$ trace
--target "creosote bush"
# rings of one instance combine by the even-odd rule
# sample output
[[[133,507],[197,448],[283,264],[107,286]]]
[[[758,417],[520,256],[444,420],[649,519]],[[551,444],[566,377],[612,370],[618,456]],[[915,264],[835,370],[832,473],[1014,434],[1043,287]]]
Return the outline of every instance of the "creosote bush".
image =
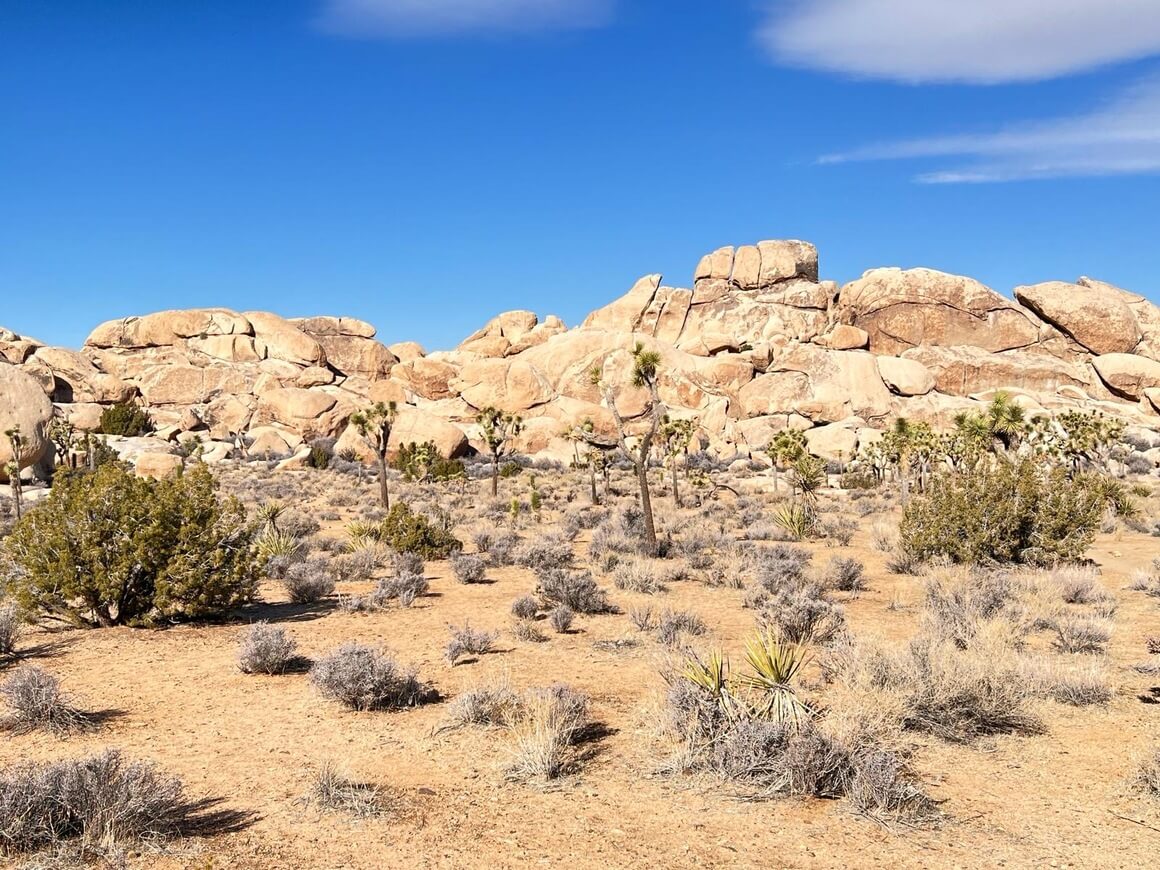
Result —
[[[1107,487],[1099,485],[1099,475],[1080,474],[1070,478],[1064,468],[1046,468],[1031,459],[1014,462],[983,463],[973,469],[936,476],[927,495],[910,500],[900,526],[900,547],[905,554],[924,561],[940,555],[957,563],[981,565],[1019,563],[1040,566],[1080,559],[1093,541],[1110,498]]]
[[[360,711],[394,709],[417,705],[429,699],[432,691],[419,681],[414,671],[404,670],[392,658],[382,651],[356,643],[346,643],[318,660],[310,671],[310,679],[325,698],[338,701],[350,709]]]
[[[462,543],[449,531],[434,524],[426,515],[414,512],[403,502],[392,507],[387,517],[382,522],[377,534],[380,540],[399,553],[413,553],[425,559],[444,559],[462,549]]]
[[[133,401],[129,400],[114,404],[103,409],[100,416],[99,427],[99,433],[107,435],[133,437],[145,435],[152,431],[152,425],[147,411]]]
[[[283,674],[296,658],[296,642],[286,632],[284,628],[260,622],[253,625],[243,634],[238,653],[238,666],[245,674]]]
[[[159,480],[140,478],[115,463],[87,472],[60,472],[48,498],[18,522],[4,547],[18,569],[8,589],[22,608],[86,627],[147,624],[215,616],[251,600],[256,595],[258,576],[254,529],[237,499],[218,499],[216,480],[201,463],[175,477]]]

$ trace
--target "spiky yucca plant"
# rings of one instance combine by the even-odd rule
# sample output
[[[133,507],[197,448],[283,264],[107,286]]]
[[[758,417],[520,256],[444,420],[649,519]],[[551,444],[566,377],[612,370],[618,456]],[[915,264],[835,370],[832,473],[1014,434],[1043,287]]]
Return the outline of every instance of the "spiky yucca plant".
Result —
[[[302,543],[298,537],[268,525],[256,540],[257,550],[258,555],[262,560],[267,561],[275,557],[282,556],[292,557],[300,551]]]
[[[738,675],[738,683],[758,695],[751,712],[757,717],[796,728],[810,717],[810,709],[797,695],[791,683],[810,658],[804,646],[784,641],[772,630],[752,635],[746,642],[746,659],[752,671]]]
[[[772,516],[773,523],[784,530],[795,540],[800,541],[809,536],[813,529],[815,521],[815,515],[811,508],[807,505],[795,502],[788,502],[780,505],[774,509]]]

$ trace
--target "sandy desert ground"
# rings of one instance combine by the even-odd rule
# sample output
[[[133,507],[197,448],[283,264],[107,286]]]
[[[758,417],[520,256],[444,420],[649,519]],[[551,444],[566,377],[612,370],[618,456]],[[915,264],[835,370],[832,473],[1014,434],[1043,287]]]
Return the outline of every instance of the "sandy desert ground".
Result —
[[[1159,539],[1120,527],[1099,536],[1090,552],[1103,588],[1117,604],[1105,663],[1116,694],[1107,705],[1075,707],[1044,700],[1034,705],[1047,730],[1033,736],[999,735],[963,745],[913,733],[915,776],[938,805],[938,819],[916,823],[857,814],[845,801],[793,798],[758,800],[713,776],[665,773],[670,747],[657,728],[666,688],[660,673],[680,655],[634,627],[628,613],[641,605],[692,610],[710,627],[709,635],[688,639],[698,650],[718,646],[737,656],[754,623],[741,589],[707,585],[695,573],[653,596],[619,590],[596,571],[621,614],[579,615],[572,631],[533,644],[512,636],[510,602],[535,588],[534,574],[524,567],[488,568],[486,584],[458,584],[447,562],[427,563],[432,591],[409,607],[373,613],[344,613],[333,596],[318,604],[290,605],[280,584],[267,580],[258,603],[224,624],[179,626],[167,629],[30,630],[20,643],[22,657],[51,671],[90,710],[112,711],[100,731],[64,740],[36,733],[0,739],[0,763],[72,757],[112,745],[182,776],[192,795],[221,797],[223,806],[253,815],[238,831],[136,851],[125,858],[129,867],[185,868],[496,867],[1141,867],[1153,863],[1160,840],[1160,804],[1126,785],[1134,767],[1160,740],[1160,677],[1132,669],[1147,658],[1144,637],[1160,633],[1158,600],[1127,588],[1131,577],[1160,554]],[[590,696],[597,732],[583,748],[575,771],[547,784],[512,782],[504,775],[514,750],[504,729],[464,728],[439,732],[450,701],[467,689],[498,678],[518,688],[566,683]],[[260,619],[285,626],[308,658],[352,640],[388,648],[439,691],[442,701],[396,712],[351,712],[321,698],[304,673],[246,676],[236,666],[237,641],[246,624]],[[805,542],[818,570],[835,554],[864,562],[868,587],[860,594],[834,593],[855,636],[901,646],[918,631],[926,577],[891,574],[872,538],[897,524],[897,506],[874,494],[859,517],[849,493],[824,493],[823,508],[858,518],[851,543]],[[279,497],[300,516],[322,518],[316,537],[344,538],[349,520],[376,515],[372,483],[332,471],[260,472],[225,471],[225,486],[250,502]],[[735,539],[747,535],[739,522],[769,492],[767,476],[735,481],[743,500],[727,492],[676,513],[662,488],[656,493],[662,528],[713,525]],[[302,798],[324,760],[383,790],[388,811],[380,817],[358,818],[317,808]],[[397,487],[396,497],[449,505],[468,550],[489,483]],[[586,481],[574,472],[538,476],[545,503],[542,524],[524,514],[518,533],[526,539],[552,530],[565,510],[586,504]],[[501,632],[495,652],[450,667],[443,655],[449,627],[466,622]],[[501,484],[501,497],[529,494],[527,472]],[[631,477],[614,477],[615,505],[632,503]],[[577,564],[587,565],[590,529],[574,540]],[[371,583],[339,583],[338,595],[356,594]],[[1053,656],[1044,636],[1030,642]]]

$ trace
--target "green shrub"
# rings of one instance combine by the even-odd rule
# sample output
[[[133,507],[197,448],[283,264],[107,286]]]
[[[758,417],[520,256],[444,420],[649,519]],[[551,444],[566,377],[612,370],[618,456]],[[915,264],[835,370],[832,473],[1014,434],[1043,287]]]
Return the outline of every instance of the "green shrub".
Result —
[[[447,530],[434,525],[427,516],[413,512],[408,505],[402,503],[394,506],[382,523],[379,532],[379,539],[396,551],[402,553],[414,553],[426,560],[445,559],[462,549],[463,544]]]
[[[466,468],[461,460],[444,458],[439,452],[434,442],[430,441],[423,444],[412,442],[401,447],[391,466],[401,472],[407,481],[417,480],[422,481],[445,481],[466,479]]]
[[[152,425],[147,411],[132,401],[123,401],[105,408],[101,413],[99,430],[101,434],[130,437],[135,437],[147,434],[152,431]]]
[[[217,615],[254,598],[258,575],[254,527],[247,522],[244,510],[236,499],[219,500],[216,481],[204,465],[196,465],[182,475],[164,480],[141,479],[117,464],[107,464],[91,472],[60,473],[49,497],[17,523],[4,548],[15,568],[8,580],[9,592],[23,608],[84,626],[140,625]]]
[[[927,496],[913,499],[905,510],[900,529],[900,547],[905,554],[922,561],[939,555],[963,564],[1016,563],[1047,565],[1081,558],[1092,542],[1111,497],[1108,488],[1099,484],[1098,475],[1082,474],[1070,478],[1063,468],[1046,469],[1030,459],[1014,463],[1001,462],[936,477]]]

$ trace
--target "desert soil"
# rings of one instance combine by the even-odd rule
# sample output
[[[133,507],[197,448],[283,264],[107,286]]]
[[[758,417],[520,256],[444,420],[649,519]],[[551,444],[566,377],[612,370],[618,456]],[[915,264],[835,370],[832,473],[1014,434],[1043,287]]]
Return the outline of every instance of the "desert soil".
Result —
[[[31,631],[22,642],[28,659],[50,670],[91,709],[116,711],[99,733],[66,740],[35,734],[0,739],[0,763],[74,756],[112,745],[182,776],[193,795],[220,797],[226,807],[254,813],[253,823],[241,831],[134,853],[129,866],[167,868],[567,867],[571,868],[798,867],[1152,867],[1160,844],[1160,810],[1124,785],[1134,763],[1160,739],[1160,704],[1146,702],[1160,680],[1131,670],[1144,656],[1143,637],[1160,633],[1158,602],[1126,588],[1130,575],[1160,554],[1158,539],[1123,530],[1100,536],[1089,555],[1101,568],[1101,583],[1119,602],[1109,654],[1118,694],[1108,707],[1073,708],[1046,702],[1039,707],[1049,729],[1042,736],[1003,736],[965,747],[919,737],[914,767],[945,816],[939,824],[914,827],[855,815],[844,802],[813,800],[747,801],[716,779],[663,775],[664,748],[654,723],[665,685],[659,675],[666,653],[653,638],[638,633],[626,615],[580,616],[573,632],[538,643],[518,642],[507,627],[510,602],[535,587],[533,574],[522,568],[489,569],[489,585],[460,585],[445,562],[428,563],[433,592],[408,608],[370,614],[343,614],[333,602],[291,606],[278,584],[264,584],[264,601],[228,624],[151,630]],[[247,677],[235,665],[237,640],[243,625],[262,618],[286,626],[306,656],[317,656],[349,640],[385,646],[448,698],[468,687],[505,675],[516,688],[565,682],[591,695],[595,717],[605,728],[577,773],[544,787],[508,782],[503,771],[510,758],[508,735],[501,731],[464,729],[436,734],[446,702],[398,712],[355,713],[321,699],[304,674]],[[882,515],[862,519],[850,547],[809,544],[818,566],[836,552],[865,562],[870,589],[855,599],[840,598],[854,634],[903,643],[917,630],[923,578],[892,575],[871,543],[871,527]],[[624,612],[638,604],[691,609],[712,627],[704,646],[719,645],[737,655],[753,618],[741,605],[742,591],[687,581],[656,597],[611,591]],[[361,819],[320,811],[301,801],[314,771],[327,759],[388,790],[392,811],[383,818]],[[448,626],[469,620],[474,628],[503,630],[498,652],[451,668],[442,657]],[[638,645],[610,652],[594,642],[634,638]],[[339,536],[350,511],[322,531]],[[362,591],[368,584],[339,584],[341,593]],[[589,531],[577,539],[577,554],[585,554]],[[336,475],[326,486],[347,485]]]

